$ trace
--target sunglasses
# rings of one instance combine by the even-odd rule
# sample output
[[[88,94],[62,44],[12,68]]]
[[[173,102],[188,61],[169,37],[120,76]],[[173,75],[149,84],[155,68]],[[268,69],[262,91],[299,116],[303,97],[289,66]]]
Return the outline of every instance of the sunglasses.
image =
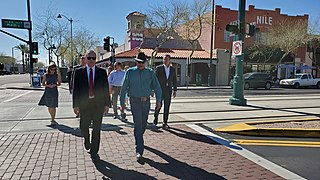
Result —
[[[53,71],[57,70],[54,68],[55,69],[50,69]]]
[[[137,62],[137,63],[142,64],[144,64],[144,62],[138,61]]]
[[[87,57],[88,60],[96,60],[96,57]]]

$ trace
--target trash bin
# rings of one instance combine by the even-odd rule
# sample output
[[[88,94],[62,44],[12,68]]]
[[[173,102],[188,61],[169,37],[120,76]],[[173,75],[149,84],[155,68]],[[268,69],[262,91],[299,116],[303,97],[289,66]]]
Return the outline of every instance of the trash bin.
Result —
[[[40,87],[41,85],[40,76],[32,76],[32,87]]]
[[[67,76],[67,72],[68,68],[66,67],[60,67],[61,79],[62,82],[64,83],[68,82]]]
[[[196,84],[197,86],[201,86],[202,84],[202,76],[201,78],[202,74],[196,74]]]

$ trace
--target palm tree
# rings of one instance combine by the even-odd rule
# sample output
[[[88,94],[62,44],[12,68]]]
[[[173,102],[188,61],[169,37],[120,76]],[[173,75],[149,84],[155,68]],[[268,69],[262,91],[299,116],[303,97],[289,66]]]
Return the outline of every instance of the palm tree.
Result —
[[[25,63],[25,54],[29,53],[29,49],[27,45],[25,44],[20,44],[16,46],[15,47],[15,48],[21,51],[22,55],[23,70],[23,72],[26,72]]]

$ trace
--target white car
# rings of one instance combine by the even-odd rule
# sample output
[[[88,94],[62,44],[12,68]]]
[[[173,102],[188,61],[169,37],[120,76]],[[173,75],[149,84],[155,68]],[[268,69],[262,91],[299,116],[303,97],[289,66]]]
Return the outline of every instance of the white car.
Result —
[[[296,74],[294,78],[286,79],[282,79],[280,82],[280,87],[292,87],[297,88],[302,87],[317,86],[315,87],[320,88],[320,78],[313,78],[313,76],[311,74],[307,73],[299,73],[301,74]]]

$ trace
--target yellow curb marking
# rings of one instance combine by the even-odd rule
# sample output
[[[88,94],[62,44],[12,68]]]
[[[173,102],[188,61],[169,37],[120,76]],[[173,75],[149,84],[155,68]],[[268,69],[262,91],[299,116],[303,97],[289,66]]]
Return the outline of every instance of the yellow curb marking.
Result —
[[[300,141],[287,141],[269,140],[252,140],[238,139],[234,139],[233,142],[237,144],[246,145],[256,145],[273,146],[288,146],[305,147],[320,147],[320,142],[316,142]]]

